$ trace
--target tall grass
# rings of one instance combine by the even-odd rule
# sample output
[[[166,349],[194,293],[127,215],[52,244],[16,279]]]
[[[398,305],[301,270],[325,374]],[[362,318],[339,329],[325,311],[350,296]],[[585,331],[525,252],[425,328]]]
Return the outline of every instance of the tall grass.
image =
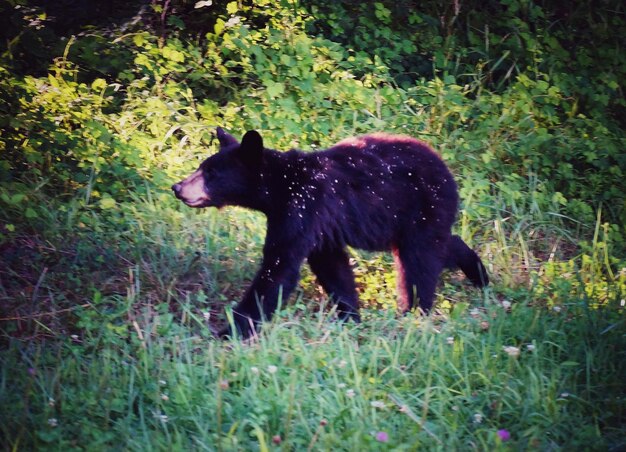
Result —
[[[322,313],[301,319],[296,308],[285,312],[252,343],[208,341],[207,325],[200,321],[176,321],[165,330],[157,315],[135,318],[125,341],[103,332],[26,346],[15,342],[3,354],[0,399],[5,417],[2,428],[6,444],[17,449],[70,447],[145,450],[264,450],[276,443],[288,450],[356,450],[386,448],[468,449],[491,450],[497,447],[555,449],[619,447],[624,408],[624,335],[606,312],[589,310],[584,303],[559,313],[529,307],[526,303],[514,304],[509,311],[494,302],[487,307],[453,310],[453,319],[395,318],[387,314],[372,314],[364,325],[342,327]],[[506,428],[512,439],[504,445],[497,432]],[[387,444],[377,444],[377,433],[386,432]],[[186,302],[183,309],[193,313],[196,307]]]
[[[94,450],[258,450],[503,449],[617,449],[624,447],[626,335],[622,305],[626,276],[605,271],[601,226],[585,258],[539,265],[541,253],[568,241],[535,216],[512,219],[504,210],[478,232],[461,218],[459,231],[485,253],[495,285],[481,294],[451,275],[445,276],[439,291],[437,312],[428,318],[395,315],[390,260],[359,253],[355,260],[366,305],[388,307],[384,310],[366,309],[362,325],[339,325],[307,271],[300,291],[253,342],[222,342],[212,339],[212,328],[223,319],[223,308],[238,299],[257,267],[264,227],[262,218],[240,209],[198,212],[182,210],[169,199],[153,193],[123,205],[113,214],[92,217],[88,232],[83,232],[77,215],[51,214],[52,233],[35,246],[41,257],[14,271],[21,277],[28,268],[38,291],[20,292],[7,285],[5,300],[20,306],[21,320],[3,320],[0,382],[0,431],[8,450],[79,448]],[[560,273],[558,265],[572,265],[572,276]],[[38,311],[28,310],[28,298],[38,303]],[[75,240],[67,241],[67,231],[74,231]],[[540,245],[527,238],[535,235],[541,238]],[[585,276],[575,274],[584,265]]]

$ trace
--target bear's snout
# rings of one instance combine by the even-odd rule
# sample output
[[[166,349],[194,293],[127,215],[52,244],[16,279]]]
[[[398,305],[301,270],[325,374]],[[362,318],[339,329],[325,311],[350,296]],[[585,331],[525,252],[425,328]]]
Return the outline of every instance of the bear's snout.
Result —
[[[182,181],[171,186],[171,188],[176,198],[182,201],[187,205],[191,207],[207,207],[209,204],[209,197],[204,188],[204,181],[202,171],[198,170],[190,176]]]

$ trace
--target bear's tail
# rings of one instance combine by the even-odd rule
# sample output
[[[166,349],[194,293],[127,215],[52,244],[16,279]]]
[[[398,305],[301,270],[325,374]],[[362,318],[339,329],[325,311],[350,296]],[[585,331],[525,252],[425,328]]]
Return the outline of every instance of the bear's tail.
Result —
[[[446,262],[446,268],[453,269],[460,268],[463,272],[474,285],[481,288],[487,286],[489,281],[486,269],[477,254],[457,235],[453,235],[449,245]]]

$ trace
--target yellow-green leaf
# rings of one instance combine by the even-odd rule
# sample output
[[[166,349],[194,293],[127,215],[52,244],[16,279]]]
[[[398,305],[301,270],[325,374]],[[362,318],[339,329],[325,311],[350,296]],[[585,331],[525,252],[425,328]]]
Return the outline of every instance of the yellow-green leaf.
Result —
[[[94,80],[91,85],[92,89],[98,91],[103,89],[106,88],[107,84],[107,83],[104,79],[98,78]]]
[[[115,207],[116,206],[116,202],[113,198],[109,197],[105,197],[100,200],[100,207],[104,209],[110,209]]]
[[[234,14],[238,11],[238,7],[237,2],[231,2],[227,4],[227,12],[230,14]]]

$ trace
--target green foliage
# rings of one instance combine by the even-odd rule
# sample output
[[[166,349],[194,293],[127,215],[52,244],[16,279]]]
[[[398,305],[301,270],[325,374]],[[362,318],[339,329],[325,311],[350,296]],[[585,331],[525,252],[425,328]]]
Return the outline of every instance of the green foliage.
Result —
[[[624,202],[624,137],[609,112],[623,105],[616,74],[623,70],[620,60],[610,59],[613,42],[603,27],[592,29],[608,46],[596,57],[607,66],[600,84],[595,78],[582,85],[566,56],[567,32],[558,26],[553,35],[530,32],[559,12],[515,2],[503,2],[487,29],[478,24],[487,17],[464,11],[445,11],[442,30],[429,3],[403,27],[393,18],[411,6],[409,1],[393,6],[380,2],[374,5],[338,3],[314,5],[256,3],[254,7],[232,2],[211,9],[207,6],[197,9],[214,25],[201,44],[184,41],[184,22],[175,21],[181,37],[170,35],[166,40],[141,30],[116,38],[110,47],[104,37],[70,38],[46,77],[12,78],[7,71],[0,85],[0,94],[11,100],[1,144],[5,150],[0,168],[4,179],[15,179],[21,172],[44,180],[55,196],[83,191],[86,202],[102,198],[123,199],[129,185],[140,188],[146,179],[163,188],[173,172],[209,143],[212,127],[218,124],[237,130],[256,128],[265,130],[272,146],[323,147],[344,136],[376,130],[401,131],[432,141],[459,172],[472,176],[466,180],[478,203],[487,204],[494,194],[504,196],[509,207],[529,195],[524,181],[535,177],[542,191],[534,200],[539,208],[592,223],[594,210],[602,203],[613,224],[620,224],[626,214]],[[417,44],[436,64],[397,86],[401,72],[394,65],[415,51]],[[351,33],[337,33],[349,29],[345,18],[357,16],[362,23]],[[510,64],[516,68],[497,80],[498,67]],[[102,47],[107,53],[106,66],[93,56]],[[386,38],[392,29],[404,38],[391,40],[402,48],[398,49]],[[463,20],[473,25],[462,34],[458,28]],[[565,23],[579,24],[579,11]],[[489,63],[491,54],[501,55],[497,63]],[[414,41],[415,33],[431,37]],[[475,60],[480,45],[485,56]],[[331,40],[341,35],[354,41]],[[481,40],[476,30],[485,30]],[[574,62],[584,68],[583,59]],[[458,56],[453,65],[450,55]]]
[[[626,224],[624,128],[626,61],[620,40],[625,33],[624,6],[615,1],[575,2],[566,10],[547,2],[504,0],[499,2],[377,1],[373,3],[325,1],[155,1],[140,11],[143,2],[115,2],[115,14],[96,7],[62,13],[64,2],[43,7],[16,0],[0,7],[0,189],[0,413],[11,413],[0,429],[10,448],[169,449],[269,449],[276,434],[288,449],[379,449],[376,432],[388,432],[390,447],[507,449],[495,432],[504,427],[512,433],[511,448],[620,448],[624,415],[623,375]],[[258,264],[265,225],[260,215],[235,209],[199,213],[183,207],[168,193],[169,186],[214,151],[213,134],[217,124],[237,133],[259,128],[270,147],[319,149],[352,135],[380,130],[411,135],[433,144],[456,173],[463,202],[457,233],[480,250],[495,284],[484,294],[468,290],[454,273],[443,278],[434,319],[395,316],[395,277],[390,256],[354,253],[353,265],[365,309],[363,326],[339,328],[327,314],[326,300],[306,270],[299,295],[254,344],[221,344],[211,340],[211,330],[224,321],[223,309],[239,300]],[[503,346],[518,346],[521,355],[509,358]]]
[[[206,447],[212,449],[270,449],[272,438],[279,437],[282,446],[295,449],[374,450],[382,446],[458,449],[473,443],[483,448],[614,447],[620,444],[619,413],[624,413],[622,380],[625,360],[614,352],[624,349],[624,336],[613,311],[585,311],[583,305],[558,314],[514,304],[509,313],[499,305],[467,311],[444,323],[425,321],[416,326],[413,318],[393,319],[375,315],[364,325],[341,328],[324,315],[308,320],[298,320],[289,311],[254,344],[232,343],[228,348],[203,337],[209,332],[191,299],[180,306],[188,313],[187,320],[175,320],[165,312],[145,313],[122,323],[118,319],[128,314],[126,302],[114,310],[105,310],[95,294],[94,299],[104,326],[97,335],[88,332],[27,349],[15,342],[2,354],[0,405],[15,413],[0,426],[7,445],[34,448],[57,448],[78,445],[88,448],[160,449]],[[503,446],[495,432],[507,428],[511,441]],[[376,434],[387,432],[388,445],[377,443]],[[129,300],[136,295],[132,278],[129,282]]]

